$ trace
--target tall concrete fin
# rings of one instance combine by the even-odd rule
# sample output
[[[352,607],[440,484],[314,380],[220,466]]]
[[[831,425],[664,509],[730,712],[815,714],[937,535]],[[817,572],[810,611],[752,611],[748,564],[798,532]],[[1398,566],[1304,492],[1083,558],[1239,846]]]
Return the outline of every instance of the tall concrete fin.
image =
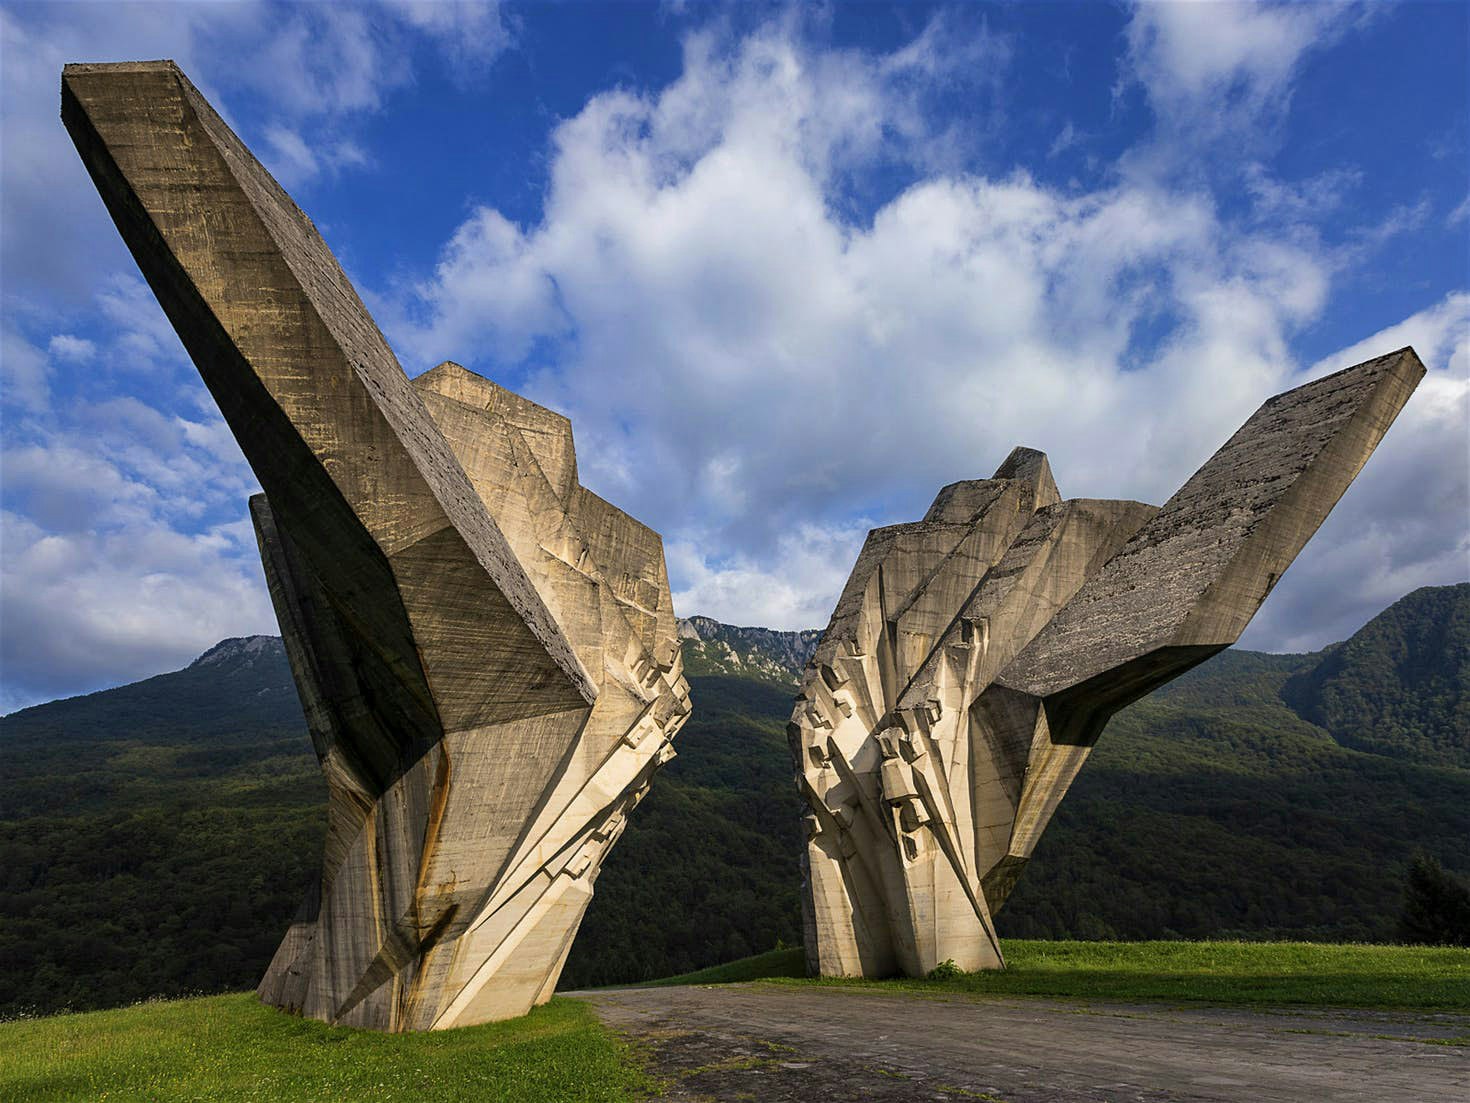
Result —
[[[1003,965],[989,917],[1000,909],[1113,712],[1231,644],[1367,460],[1424,373],[1412,349],[1402,349],[1272,398],[1161,508],[1128,501],[1061,500],[1044,453],[1017,447],[991,477],[943,487],[923,521],[871,533],[805,676],[787,733],[808,807],[804,917],[809,969],[824,975],[878,975],[889,967],[920,975],[947,959],[969,970]]]
[[[204,379],[266,493],[250,503],[269,587],[330,797],[323,863],[258,990],[262,1000],[330,1022],[391,1031],[450,1027],[523,1013],[553,992],[600,867],[690,711],[660,537],[579,485],[570,421],[451,362],[411,382],[315,227],[171,61],[67,66],[62,77],[62,118],[117,227]]]
[[[290,518],[293,536],[333,597],[368,634],[400,646],[418,635],[428,676],[448,679],[464,668],[512,666],[530,675],[502,700],[451,700],[448,723],[465,727],[588,703],[596,691],[443,440],[372,319],[313,225],[171,62],[67,66],[63,78],[63,118],[120,232],[209,387],[278,514]],[[429,571],[506,610],[504,616],[460,620],[451,607],[407,608],[395,582],[403,572]]]

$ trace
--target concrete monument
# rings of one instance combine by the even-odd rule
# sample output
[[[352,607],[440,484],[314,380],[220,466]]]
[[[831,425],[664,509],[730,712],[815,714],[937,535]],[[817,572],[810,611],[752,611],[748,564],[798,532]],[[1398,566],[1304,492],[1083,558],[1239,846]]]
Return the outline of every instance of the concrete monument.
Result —
[[[66,66],[61,115],[113,219],[231,427],[265,492],[250,502],[271,593],[331,799],[323,866],[258,989],[264,1001],[330,1022],[395,1031],[451,1027],[519,1015],[552,994],[601,864],[689,711],[660,536],[580,486],[569,421],[449,362],[410,381],[317,230],[172,62]]]
[[[1425,372],[1407,347],[1271,398],[1162,508],[1129,501],[1062,500],[1043,453],[1018,447],[990,479],[957,483],[941,490],[923,520],[871,532],[805,675],[788,732],[806,805],[805,946],[812,973],[842,976],[923,975],[948,959],[967,971],[1004,965],[991,917],[1002,906],[1050,819],[1113,713],[1235,642],[1273,586],[1360,470]]]

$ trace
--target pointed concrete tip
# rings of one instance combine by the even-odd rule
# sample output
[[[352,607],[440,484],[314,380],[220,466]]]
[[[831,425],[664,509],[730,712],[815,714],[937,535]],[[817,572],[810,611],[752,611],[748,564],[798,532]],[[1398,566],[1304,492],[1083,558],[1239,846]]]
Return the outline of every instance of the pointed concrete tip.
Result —
[[[1039,472],[1043,466],[1049,467],[1049,460],[1044,452],[1024,446],[1016,446],[996,470],[992,478],[998,479],[1007,478],[1021,478],[1030,477]]]
[[[1044,452],[1023,446],[1017,446],[995,472],[994,479],[1018,479],[1030,482],[1034,486],[1036,494],[1034,504],[1036,508],[1057,504],[1061,499],[1052,474],[1048,458]]]
[[[1390,362],[1397,367],[1407,358],[1409,365],[1409,375],[1413,376],[1416,383],[1428,372],[1425,365],[1412,346],[1405,346],[1397,350],[1351,365],[1344,367],[1277,395],[1273,399],[1280,398],[1304,387],[1322,383],[1327,380],[1339,380],[1343,377],[1355,374],[1370,375],[1379,373]]]

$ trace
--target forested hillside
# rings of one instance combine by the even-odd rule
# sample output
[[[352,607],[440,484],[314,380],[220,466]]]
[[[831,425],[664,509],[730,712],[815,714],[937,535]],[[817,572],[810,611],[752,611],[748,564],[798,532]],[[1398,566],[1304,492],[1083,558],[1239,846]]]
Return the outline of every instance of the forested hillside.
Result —
[[[1394,605],[1346,642],[1326,650],[1320,658],[1287,681],[1281,696],[1305,719],[1326,729],[1345,745],[1410,761],[1470,767],[1470,616],[1465,585],[1420,589]]]
[[[1041,937],[1281,936],[1332,939],[1391,938],[1406,866],[1418,848],[1462,874],[1470,872],[1470,735],[1465,722],[1468,585],[1416,591],[1343,644],[1309,657],[1228,651],[1114,719],[998,921],[1004,935]],[[186,669],[118,689],[25,710],[0,721],[0,1009],[107,1006],[151,995],[252,987],[269,958],[320,854],[325,796],[279,641],[257,637],[223,643]],[[563,980],[569,986],[643,979],[717,963],[799,938],[798,816],[784,736],[794,672],[809,633],[767,633],[693,619],[705,651],[690,662],[697,711],[678,739],[679,755],[660,776],[607,863]],[[731,676],[725,650],[707,644],[725,638],[747,676]]]

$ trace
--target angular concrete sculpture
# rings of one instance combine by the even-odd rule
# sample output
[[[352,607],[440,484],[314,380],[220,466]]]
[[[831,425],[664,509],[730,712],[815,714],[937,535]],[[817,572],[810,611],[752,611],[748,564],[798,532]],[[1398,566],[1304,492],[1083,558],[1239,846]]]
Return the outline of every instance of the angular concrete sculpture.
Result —
[[[991,478],[944,487],[923,520],[871,532],[806,673],[788,731],[806,803],[805,942],[810,972],[838,976],[923,975],[947,959],[968,970],[1003,967],[993,921],[1063,796],[1113,713],[1235,642],[1270,590],[1359,471],[1425,372],[1407,347],[1270,399],[1162,508],[1127,501],[1061,500],[1044,454],[1018,447]]]
[[[265,492],[250,503],[272,596],[331,798],[323,868],[260,986],[261,999],[322,1020],[384,1030],[436,1029],[519,1015],[551,995],[605,857],[689,711],[660,537],[579,485],[569,421],[450,363],[410,381],[316,229],[171,62],[67,66],[61,115],[116,224],[230,425]]]

